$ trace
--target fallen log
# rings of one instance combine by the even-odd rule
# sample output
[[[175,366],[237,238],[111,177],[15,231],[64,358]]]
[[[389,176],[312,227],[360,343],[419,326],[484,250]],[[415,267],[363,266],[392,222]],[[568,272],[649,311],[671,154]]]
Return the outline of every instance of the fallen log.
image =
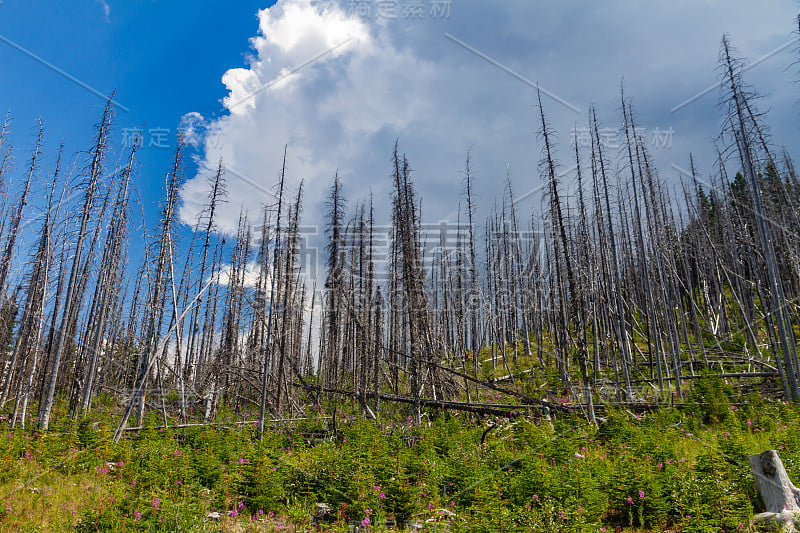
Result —
[[[569,411],[568,409],[560,405],[545,400],[534,398],[526,394],[516,391],[497,386],[490,380],[481,380],[445,366],[433,363],[436,367],[472,382],[495,391],[520,399],[529,404],[541,406],[553,410]]]
[[[752,372],[746,373],[732,373],[714,374],[710,376],[725,379],[741,379],[752,378],[775,377],[779,377],[779,372]],[[648,383],[654,383],[658,382],[658,379],[649,379],[641,379],[631,380],[631,384]],[[681,381],[687,380],[700,379],[707,377],[702,375],[686,375],[680,377]],[[663,377],[661,381],[674,381],[676,377]]]
[[[212,426],[221,429],[231,429],[231,426],[239,426],[244,425],[257,424],[259,420],[252,420],[248,421],[237,421],[222,423],[217,422],[191,423],[176,424],[167,426],[155,426],[151,427],[147,426],[127,427],[122,431],[140,431],[146,429],[156,430],[177,429],[184,429],[194,427],[203,427]],[[277,419],[265,420],[265,423],[286,423],[296,421],[302,421],[309,420],[309,418],[283,418]],[[315,417],[314,420],[326,420],[333,417],[325,416],[327,417]]]
[[[418,399],[420,405],[433,408],[446,409],[477,413],[478,414],[498,416],[506,418],[515,418],[525,415],[528,411],[533,409],[541,411],[544,407],[537,405],[514,405],[492,404],[474,403],[426,399]],[[359,399],[362,393],[346,390],[327,388],[307,384],[307,388],[321,392]],[[382,400],[391,402],[413,404],[417,401],[413,398],[382,393],[377,396]],[[365,394],[367,398],[375,398],[375,392],[369,392]],[[297,387],[303,384],[296,383]]]

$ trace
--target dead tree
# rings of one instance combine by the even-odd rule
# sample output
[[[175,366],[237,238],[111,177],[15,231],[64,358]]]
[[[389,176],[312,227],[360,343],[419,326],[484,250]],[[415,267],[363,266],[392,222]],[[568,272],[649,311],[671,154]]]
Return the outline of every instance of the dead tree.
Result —
[[[88,176],[84,192],[83,210],[81,216],[81,221],[73,254],[73,261],[62,312],[62,316],[51,358],[51,364],[46,392],[39,409],[39,426],[44,430],[48,429],[55,398],[59,369],[62,357],[69,341],[68,336],[69,326],[73,321],[80,305],[78,298],[78,286],[81,281],[79,277],[82,264],[82,257],[84,244],[95,199],[95,195],[102,170],[111,123],[113,93],[105,107],[101,121],[97,129],[97,134],[94,146],[91,152],[92,158],[88,171]]]
[[[170,244],[178,197],[178,192],[182,177],[182,170],[183,145],[182,132],[179,131],[172,166],[167,177],[166,194],[160,225],[162,232],[157,243],[158,253],[151,282],[149,303],[147,307],[150,311],[143,337],[143,347],[138,362],[134,389],[114,436],[114,440],[118,441],[134,409],[138,407],[137,412],[137,424],[142,425],[145,403],[145,393],[151,369],[160,352],[159,344],[162,314],[158,311],[163,308],[162,300],[165,290],[165,284],[168,273],[168,263],[171,259],[171,249]]]
[[[630,381],[630,372],[629,367],[631,359],[631,351],[625,319],[625,313],[621,291],[623,286],[618,249],[613,225],[605,160],[603,156],[598,124],[595,112],[592,108],[592,120],[593,138],[596,143],[597,159],[600,177],[602,182],[607,222],[606,230],[608,235],[613,268],[613,285],[612,294],[617,314],[615,322],[617,341],[622,350],[621,359],[626,395],[628,399],[632,399],[632,389]],[[621,395],[618,386],[618,402]],[[617,356],[615,351],[614,357],[616,361]]]
[[[274,313],[273,306],[275,300],[276,290],[277,267],[281,249],[281,216],[285,181],[287,148],[285,146],[280,178],[275,235],[273,246],[272,274],[269,301],[269,308],[266,330],[265,348],[262,371],[262,378],[260,394],[259,417],[257,436],[258,440],[263,439],[265,418],[268,400],[267,395],[269,365],[271,360],[271,345],[272,325]],[[276,412],[276,418],[280,418],[280,413]]]
[[[97,313],[90,340],[89,357],[83,378],[83,387],[81,403],[77,413],[89,411],[93,391],[93,387],[104,341],[106,341],[107,321],[113,310],[112,306],[118,293],[121,279],[120,273],[123,269],[122,259],[127,231],[129,185],[131,173],[133,169],[136,145],[134,144],[130,152],[127,166],[123,172],[122,182],[120,186],[111,220],[97,284],[100,294],[95,309]]]
[[[12,215],[9,231],[0,264],[0,293],[4,293],[10,265],[17,239],[23,212],[26,205],[32,179],[37,167],[37,162],[41,152],[41,148],[43,133],[43,126],[40,118],[39,122],[38,131],[30,163],[29,162],[27,177]]]
[[[787,313],[787,305],[773,243],[773,238],[764,210],[761,189],[755,165],[754,150],[752,146],[752,136],[756,118],[750,111],[746,92],[742,89],[741,67],[733,58],[727,37],[723,37],[720,61],[724,74],[724,80],[728,94],[727,102],[729,111],[728,122],[730,130],[734,138],[744,174],[750,185],[756,222],[768,276],[770,296],[768,303],[775,318],[777,333],[792,401],[796,402],[800,401],[800,389],[798,383],[798,372],[800,368],[792,325]]]
[[[756,487],[765,510],[753,517],[755,523],[774,527],[784,530],[788,525],[790,531],[794,530],[794,526],[800,525],[800,491],[790,480],[778,453],[776,450],[769,450],[758,454],[749,456],[749,462],[755,481]]]
[[[211,187],[208,203],[206,207],[206,224],[203,233],[202,258],[198,278],[200,284],[205,283],[209,247],[210,247],[211,234],[214,228],[216,212],[220,203],[224,201],[227,192],[222,161],[220,158],[216,172],[210,183]],[[195,379],[195,367],[197,358],[196,351],[200,313],[203,302],[201,298],[197,307],[190,315],[189,337],[184,375],[188,386],[191,387]]]
[[[62,191],[57,206],[53,207],[53,198],[60,167],[62,145],[60,149],[52,184],[44,214],[44,219],[39,238],[36,254],[33,260],[33,268],[30,276],[24,317],[21,323],[15,350],[17,356],[22,351],[22,361],[19,384],[11,423],[13,429],[19,418],[21,428],[25,428],[27,410],[37,369],[38,358],[42,347],[42,339],[44,331],[45,311],[52,255],[52,220],[57,217],[63,199],[65,187]]]

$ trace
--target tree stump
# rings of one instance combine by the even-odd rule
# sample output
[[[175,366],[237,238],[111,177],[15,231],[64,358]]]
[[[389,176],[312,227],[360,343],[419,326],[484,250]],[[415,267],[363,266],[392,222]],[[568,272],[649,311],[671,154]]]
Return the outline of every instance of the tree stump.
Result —
[[[760,454],[749,456],[749,462],[761,500],[765,507],[765,511],[753,517],[754,523],[765,525],[773,530],[784,531],[796,531],[796,526],[800,525],[800,490],[792,483],[776,450],[768,450]]]

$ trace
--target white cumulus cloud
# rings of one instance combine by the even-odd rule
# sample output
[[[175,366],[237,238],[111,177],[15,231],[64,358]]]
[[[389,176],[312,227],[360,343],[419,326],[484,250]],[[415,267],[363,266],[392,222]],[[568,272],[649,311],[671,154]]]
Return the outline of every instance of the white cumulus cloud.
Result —
[[[791,39],[796,8],[792,0],[783,0],[768,11],[744,1],[697,3],[689,0],[643,6],[632,0],[577,6],[516,0],[499,3],[453,0],[448,16],[432,13],[428,1],[421,17],[408,18],[401,0],[392,18],[378,12],[374,1],[368,14],[352,12],[353,1],[279,0],[275,6],[260,11],[247,68],[233,68],[222,74],[224,115],[208,122],[195,114],[187,115],[189,141],[202,144],[199,174],[183,186],[181,218],[192,225],[207,199],[207,176],[222,158],[227,172],[229,198],[219,215],[218,228],[233,233],[242,205],[250,220],[260,220],[261,205],[273,202],[284,150],[288,145],[287,178],[292,193],[304,179],[306,193],[303,218],[305,225],[324,223],[323,199],[337,169],[348,201],[364,200],[373,192],[380,224],[389,222],[391,154],[395,138],[408,155],[422,202],[424,220],[433,222],[454,215],[459,203],[464,155],[471,147],[481,216],[485,216],[502,192],[508,165],[518,195],[527,198],[523,209],[539,208],[537,163],[541,153],[536,134],[535,89],[518,78],[534,81],[581,110],[579,114],[545,96],[543,102],[561,143],[559,154],[565,169],[570,163],[570,129],[586,123],[589,105],[596,100],[603,125],[616,129],[619,125],[619,83],[625,75],[626,94],[635,98],[641,126],[651,131],[673,129],[670,145],[654,150],[660,168],[666,173],[672,160],[685,165],[690,149],[709,173],[714,152],[709,139],[718,132],[717,93],[707,95],[680,112],[670,113],[672,107],[716,81],[714,70],[721,33],[728,32],[743,55],[754,59]],[[776,94],[764,107],[786,107],[787,112],[772,118],[775,135],[796,131],[792,92],[783,90],[793,75],[785,69],[795,59],[790,48],[747,73],[760,88]],[[472,51],[448,38],[445,33],[467,44]]]

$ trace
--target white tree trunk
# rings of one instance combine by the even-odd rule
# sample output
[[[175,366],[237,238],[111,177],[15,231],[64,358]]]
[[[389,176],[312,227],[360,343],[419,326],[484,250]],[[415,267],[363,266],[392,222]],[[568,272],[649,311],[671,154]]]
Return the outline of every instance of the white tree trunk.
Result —
[[[755,523],[762,523],[773,529],[781,531],[795,531],[800,515],[800,491],[790,480],[777,451],[769,450],[759,454],[750,456],[749,461],[758,491],[766,511],[753,517]]]

